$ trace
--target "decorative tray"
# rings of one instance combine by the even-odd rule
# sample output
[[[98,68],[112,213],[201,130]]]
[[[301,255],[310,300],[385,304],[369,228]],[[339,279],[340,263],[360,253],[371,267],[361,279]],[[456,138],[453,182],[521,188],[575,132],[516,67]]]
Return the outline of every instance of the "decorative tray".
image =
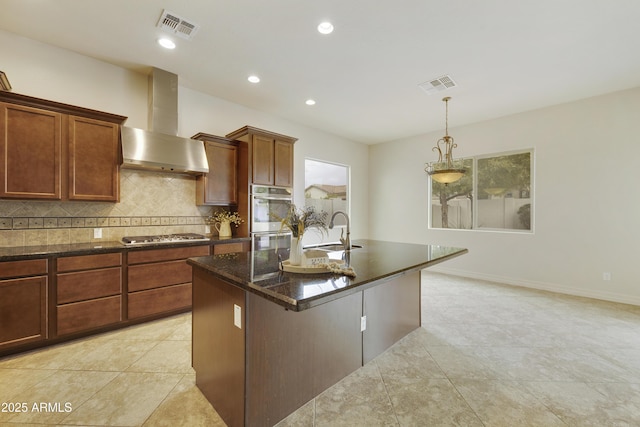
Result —
[[[327,264],[309,265],[291,265],[289,260],[286,260],[280,263],[280,269],[286,272],[296,273],[317,274],[324,273],[328,273],[332,272],[327,266]],[[344,263],[344,260],[329,259],[332,264],[336,264],[341,267]]]

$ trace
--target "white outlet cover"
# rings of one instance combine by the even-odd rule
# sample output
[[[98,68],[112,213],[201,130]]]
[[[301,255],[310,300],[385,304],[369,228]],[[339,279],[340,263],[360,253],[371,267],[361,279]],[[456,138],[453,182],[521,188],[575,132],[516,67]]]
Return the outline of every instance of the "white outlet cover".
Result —
[[[234,324],[237,328],[242,329],[242,318],[241,307],[235,304],[234,305]]]

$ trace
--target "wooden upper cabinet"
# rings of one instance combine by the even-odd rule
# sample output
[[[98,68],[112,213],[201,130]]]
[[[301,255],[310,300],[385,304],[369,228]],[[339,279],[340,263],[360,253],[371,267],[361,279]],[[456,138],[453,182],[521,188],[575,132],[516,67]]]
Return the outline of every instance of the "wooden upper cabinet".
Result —
[[[61,199],[61,163],[62,117],[60,113],[23,106],[4,103],[0,103],[0,111],[2,115],[0,119],[0,150],[2,157],[0,164],[0,180],[2,184],[0,191],[0,197],[7,198],[52,199]]]
[[[249,165],[249,175],[250,183],[255,184],[272,185],[286,187],[293,187],[293,145],[297,139],[295,138],[248,126],[246,126],[238,130],[227,135],[228,138],[248,143]]]
[[[3,157],[0,161],[0,198],[102,201],[118,202],[119,198],[119,168],[120,160],[119,145],[120,125],[125,121],[125,117],[13,93],[0,91],[0,148]]]
[[[256,184],[275,185],[274,174],[275,166],[274,151],[274,140],[260,135],[255,135],[253,138],[252,155],[252,165],[253,177],[252,182]]]
[[[238,183],[237,176],[238,146],[237,142],[218,136],[203,133],[199,133],[191,137],[204,142],[210,172],[196,177],[196,205],[217,205],[222,206],[237,205],[238,201]]]
[[[274,140],[274,185],[280,186],[293,187],[293,143],[286,142],[278,140]]]
[[[106,122],[80,117],[70,116],[69,121],[69,200],[78,200],[109,201],[115,202],[119,200],[119,124]]]

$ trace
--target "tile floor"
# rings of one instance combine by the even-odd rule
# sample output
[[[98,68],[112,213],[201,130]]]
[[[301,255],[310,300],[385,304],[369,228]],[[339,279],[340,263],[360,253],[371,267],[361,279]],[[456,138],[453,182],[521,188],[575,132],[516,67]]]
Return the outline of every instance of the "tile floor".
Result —
[[[640,307],[590,300],[426,272],[423,276],[423,325],[373,361],[321,394],[277,426],[640,426]],[[225,425],[195,386],[190,362],[191,317],[187,314],[29,353],[0,359],[0,402],[27,402],[29,411],[22,413],[0,412],[0,425],[167,426],[221,426]],[[50,411],[36,411],[32,404],[48,403]]]

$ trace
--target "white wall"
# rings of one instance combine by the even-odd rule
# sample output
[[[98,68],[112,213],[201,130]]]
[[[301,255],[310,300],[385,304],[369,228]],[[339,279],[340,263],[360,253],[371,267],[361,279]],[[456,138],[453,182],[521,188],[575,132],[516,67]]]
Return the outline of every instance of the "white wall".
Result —
[[[11,84],[13,92],[126,116],[128,116],[127,126],[146,128],[147,122],[147,80],[146,76],[90,58],[28,39],[0,30],[1,61],[0,69],[5,72]]]
[[[126,126],[147,128],[147,76],[85,56],[20,37],[0,30],[0,44],[2,51],[0,69],[7,74],[14,92],[127,116]],[[287,121],[271,115],[182,87],[179,90],[179,135],[190,136],[198,132],[205,132],[222,136],[243,126],[249,125],[298,138],[294,153],[295,202],[299,205],[304,205],[304,157],[351,165],[351,187],[352,203],[351,210],[353,238],[366,238],[368,230],[368,146]],[[339,234],[335,229],[329,239],[335,240]]]
[[[370,237],[376,239],[448,245],[469,248],[469,253],[433,269],[531,287],[640,305],[640,278],[637,244],[640,240],[640,201],[638,197],[640,180],[640,88],[637,88],[457,128],[449,129],[458,144],[456,158],[533,147],[535,151],[534,234],[428,229],[428,180],[423,170],[423,163],[435,159],[431,149],[443,132],[438,132],[374,146],[371,150],[371,195]],[[611,272],[611,281],[603,281],[603,272]]]

